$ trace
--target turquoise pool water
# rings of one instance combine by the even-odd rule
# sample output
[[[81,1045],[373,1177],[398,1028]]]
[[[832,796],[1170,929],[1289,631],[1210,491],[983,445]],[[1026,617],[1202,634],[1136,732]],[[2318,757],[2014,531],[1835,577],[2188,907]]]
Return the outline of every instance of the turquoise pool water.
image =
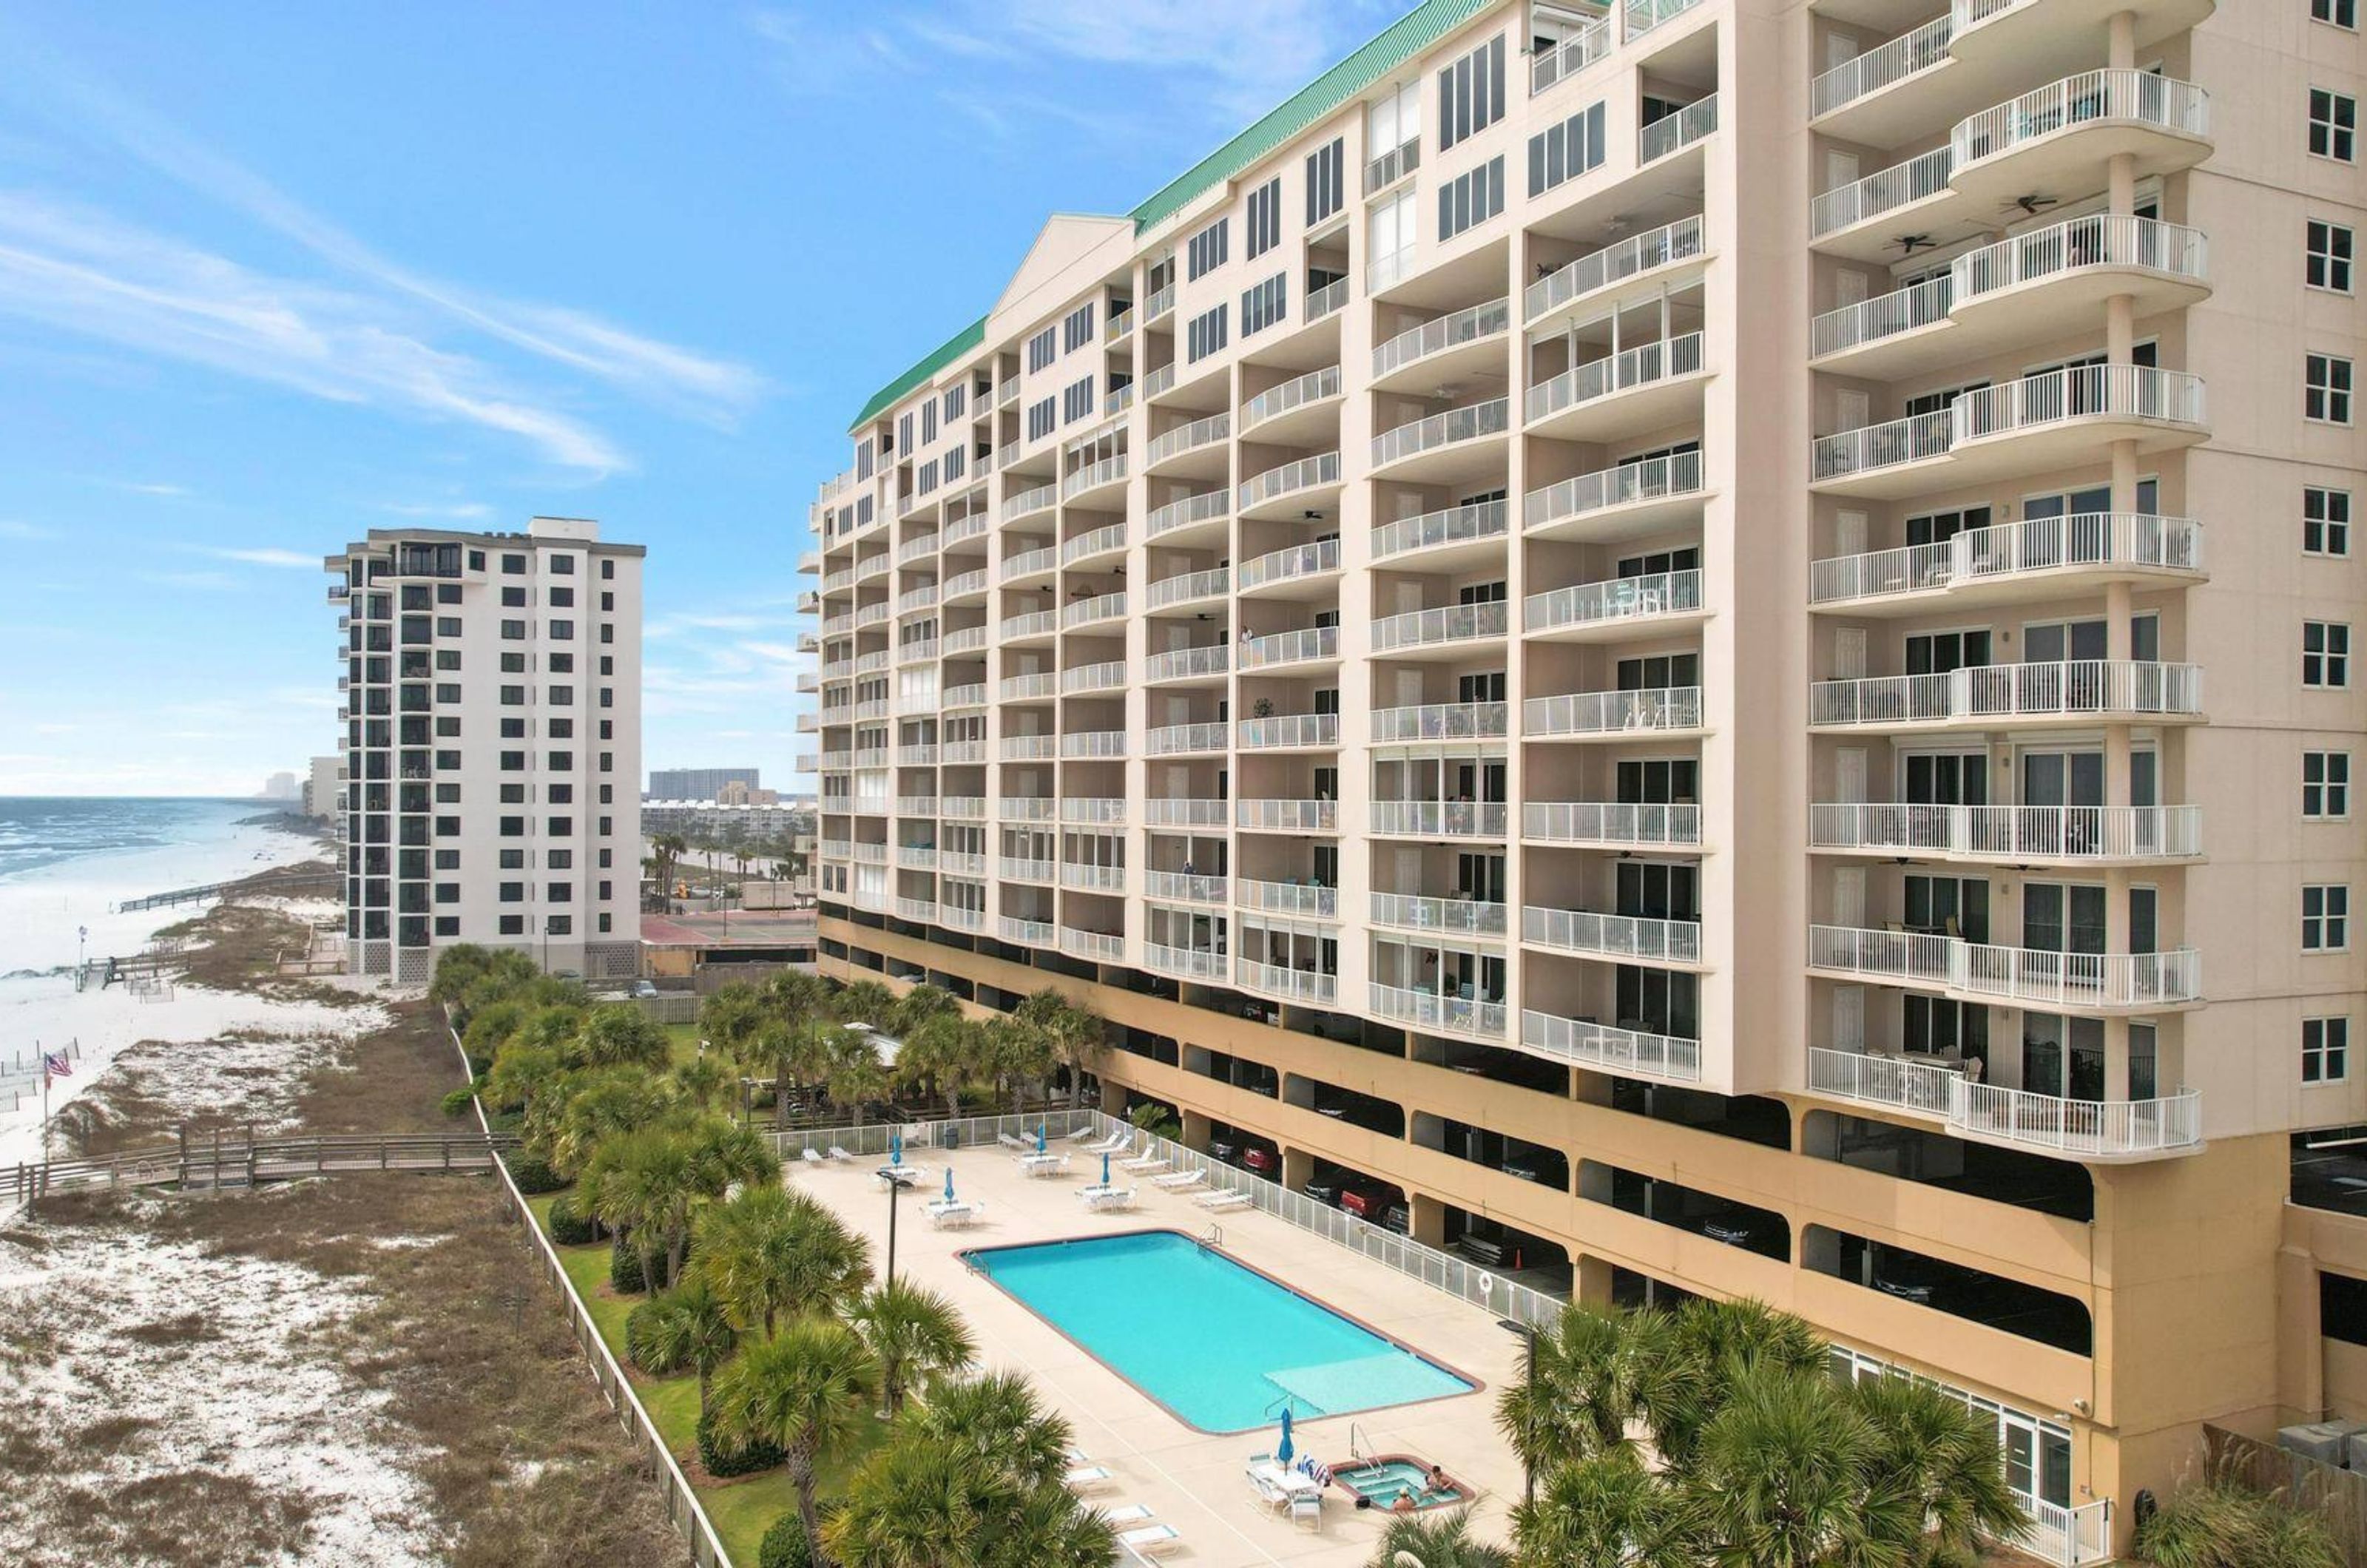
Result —
[[[1461,1492],[1451,1485],[1440,1490],[1429,1486],[1427,1467],[1412,1460],[1387,1459],[1353,1466],[1336,1468],[1332,1479],[1360,1495],[1372,1499],[1376,1506],[1387,1508],[1401,1492],[1412,1492],[1418,1508],[1428,1508],[1461,1501]]]
[[[1210,1432],[1242,1432],[1274,1426],[1285,1399],[1299,1418],[1346,1414],[1470,1392],[1474,1383],[1177,1232],[1146,1232],[1071,1241],[972,1250],[965,1257],[1000,1287],[1189,1425]]]

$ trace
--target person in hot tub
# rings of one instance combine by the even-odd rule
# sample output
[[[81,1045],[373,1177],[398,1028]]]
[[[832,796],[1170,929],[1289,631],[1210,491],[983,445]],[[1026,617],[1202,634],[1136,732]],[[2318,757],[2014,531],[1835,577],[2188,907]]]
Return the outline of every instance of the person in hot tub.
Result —
[[[1446,1494],[1454,1491],[1453,1485],[1440,1466],[1433,1464],[1430,1469],[1427,1480],[1427,1486],[1433,1493]]]
[[[1394,1514],[1411,1514],[1417,1511],[1417,1502],[1410,1488],[1400,1487],[1390,1506],[1390,1511]]]

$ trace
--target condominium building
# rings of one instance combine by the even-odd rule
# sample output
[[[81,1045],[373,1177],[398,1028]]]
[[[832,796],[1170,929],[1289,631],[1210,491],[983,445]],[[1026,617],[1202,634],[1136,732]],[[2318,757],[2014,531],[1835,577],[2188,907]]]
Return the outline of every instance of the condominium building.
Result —
[[[1431,0],[1125,216],[1054,218],[988,312],[880,389],[852,424],[852,461],[814,503],[822,871],[824,969],[940,982],[996,1007],[1056,975],[1120,1028],[1102,1092],[1172,1106],[1192,1143],[1259,1152],[1292,1187],[1386,1183],[1373,1207],[1413,1233],[1590,1301],[1754,1295],[1813,1320],[1851,1371],[1898,1368],[1942,1381],[1991,1413],[2041,1552],[2074,1563],[2124,1547],[2139,1494],[2174,1482],[2210,1421],[2251,1432],[2367,1407],[2367,1082],[2347,1050],[2367,979],[2348,903],[2367,867],[2349,789],[2367,716],[2349,658],[2363,588],[2350,519],[2367,457],[2353,408],[2361,46],[2346,0],[1637,0],[1602,6]]]
[[[647,799],[675,801],[722,800],[728,787],[735,784],[749,792],[760,787],[760,770],[753,767],[654,769],[650,772]]]
[[[592,521],[535,518],[524,534],[377,528],[326,561],[338,615],[340,722],[345,728],[348,970],[412,983],[430,979],[437,950],[459,942],[527,951],[547,969],[598,978],[639,971],[641,546],[603,543]]]

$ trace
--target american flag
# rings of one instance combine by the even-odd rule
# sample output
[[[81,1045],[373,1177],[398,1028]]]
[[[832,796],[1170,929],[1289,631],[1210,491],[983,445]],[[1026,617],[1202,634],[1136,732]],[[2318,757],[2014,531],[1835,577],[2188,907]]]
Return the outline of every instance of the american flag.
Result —
[[[63,1052],[51,1052],[44,1054],[43,1062],[45,1072],[52,1078],[72,1077],[73,1068],[70,1060]]]

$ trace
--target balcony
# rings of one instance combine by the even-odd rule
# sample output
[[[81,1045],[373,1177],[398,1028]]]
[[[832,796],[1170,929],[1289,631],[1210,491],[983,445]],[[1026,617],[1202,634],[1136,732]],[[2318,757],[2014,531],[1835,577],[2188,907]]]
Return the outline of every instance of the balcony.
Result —
[[[1332,800],[1244,799],[1236,803],[1236,826],[1246,830],[1291,833],[1332,833],[1337,831],[1336,805]]]
[[[1230,818],[1230,804],[1222,798],[1152,797],[1143,802],[1145,824],[1150,827],[1205,827],[1221,829],[1227,826]]]
[[[1523,1011],[1520,1046],[1533,1054],[1623,1076],[1684,1083],[1699,1082],[1702,1075],[1699,1040],[1665,1035],[1636,1028],[1607,1026],[1591,1021],[1534,1010]]]
[[[1436,897],[1380,892],[1371,894],[1370,919],[1375,925],[1467,937],[1500,940],[1507,934],[1509,911],[1506,905],[1458,897]]]
[[[1025,734],[1002,737],[999,745],[1000,759],[1004,761],[1051,761],[1059,755],[1060,738],[1051,734]]]
[[[1048,699],[1058,694],[1059,679],[1056,671],[1043,671],[1005,677],[999,682],[998,691],[1000,699],[1005,703],[1038,699]]]
[[[1004,855],[998,857],[997,873],[1002,880],[1048,885],[1056,882],[1057,865],[1048,860]]]
[[[1393,987],[1373,981],[1368,986],[1370,1011],[1377,1018],[1408,1023],[1426,1032],[1496,1040],[1503,1037],[1507,1025],[1507,1010],[1501,1001],[1441,995],[1431,991]]]
[[[1338,746],[1338,715],[1330,713],[1309,713],[1250,718],[1239,722],[1239,746],[1243,750],[1286,751],[1336,750]]]
[[[1147,899],[1194,904],[1225,904],[1229,898],[1228,877],[1175,872],[1151,871],[1145,874],[1144,895]]]
[[[2123,1161],[2191,1152],[2203,1145],[2199,1091],[2135,1101],[2095,1101],[2057,1097],[1969,1081],[1960,1067],[1912,1058],[1810,1047],[1807,1088],[1816,1094],[1932,1118],[1955,1135],[1999,1145],[2090,1160]]]
[[[1226,977],[1229,961],[1225,953],[1217,951],[1176,947],[1146,942],[1143,950],[1144,964],[1153,971],[1179,977],[1220,982]]]
[[[1579,642],[1609,641],[1637,635],[1640,625],[1657,635],[1680,623],[1696,622],[1705,616],[1703,573],[1697,569],[1574,585],[1530,596],[1524,603],[1523,629],[1526,634],[1552,640]]]
[[[1243,957],[1236,964],[1236,984],[1244,989],[1294,1002],[1328,1007],[1335,1003],[1337,995],[1337,976],[1253,962]]]
[[[2090,331],[2111,296],[2130,296],[2139,319],[2182,309],[2208,297],[2207,242],[2201,231],[2131,215],[2094,214],[2030,231],[1955,258],[1949,272],[1914,286],[1826,313],[1812,323],[1812,354],[1819,368],[1872,378],[1901,377]]]
[[[998,625],[999,639],[1005,644],[1030,642],[1054,637],[1059,629],[1059,611],[1043,610],[1025,613],[1006,618]]]
[[[1060,625],[1065,631],[1125,618],[1127,612],[1127,597],[1122,592],[1079,599],[1064,607],[1060,614]]]
[[[1242,407],[1240,428],[1244,436],[1253,430],[1260,432],[1261,439],[1287,446],[1330,423],[1331,412],[1326,406],[1341,397],[1342,389],[1341,367],[1334,364],[1282,383],[1251,398]]]
[[[1510,400],[1499,398],[1408,423],[1371,438],[1372,477],[1412,483],[1449,484],[1475,479],[1501,467],[1503,456],[1498,438],[1509,433]]]
[[[1923,612],[1938,602],[1970,604],[2023,598],[2035,592],[2069,592],[2112,581],[2150,581],[2169,585],[2203,581],[2203,525],[2191,519],[2130,513],[2077,513],[1964,531],[1942,542],[1818,560],[1811,567],[1810,603],[1816,606],[1846,605],[1863,615],[1904,615]]]
[[[1452,658],[1467,650],[1472,643],[1502,638],[1507,633],[1509,606],[1501,602],[1453,605],[1378,618],[1371,626],[1371,652],[1406,660],[1428,654]]]
[[[896,852],[896,863],[900,867],[918,870],[934,870],[937,864],[937,853],[934,846],[899,846]]]
[[[2012,864],[2145,864],[2200,858],[2200,807],[1976,806],[1872,804],[1817,804],[1811,807],[1810,847],[1818,852]]]
[[[1124,660],[1111,660],[1074,667],[1060,672],[1060,690],[1063,696],[1121,692],[1129,684],[1130,668]]]
[[[1313,325],[1343,308],[1351,299],[1349,279],[1342,276],[1322,288],[1309,291],[1306,296],[1302,320],[1302,325]]]
[[[1145,322],[1152,322],[1162,319],[1173,310],[1176,300],[1176,288],[1172,283],[1150,295],[1143,305],[1142,319]]]
[[[983,931],[987,922],[984,909],[946,903],[938,907],[937,923],[947,927],[959,930],[975,931]]]
[[[1145,474],[1189,474],[1195,477],[1223,477],[1228,462],[1231,421],[1229,413],[1221,412],[1170,429],[1151,440],[1145,450]]]
[[[1829,976],[1862,979],[1937,990],[1966,999],[2060,1010],[2124,1011],[2187,1006],[2201,1002],[2199,953],[2191,948],[2153,953],[2081,953],[1975,943],[1941,933],[1828,926],[1810,927],[1808,967]]]
[[[1387,188],[1415,172],[1419,168],[1421,144],[1420,136],[1415,136],[1368,162],[1364,172],[1364,194],[1368,198]]]
[[[988,815],[988,802],[983,796],[959,796],[949,795],[939,798],[938,814],[948,820],[984,820]]]
[[[1369,806],[1369,829],[1374,835],[1441,839],[1479,839],[1503,840],[1509,827],[1509,806],[1501,802],[1406,800],[1376,800]]]
[[[1898,134],[1912,107],[1897,105],[1891,116],[1864,112],[1843,116],[1840,112],[1924,72],[1952,61],[1949,47],[1954,32],[1954,16],[1947,14],[1819,74],[1811,85],[1811,115],[1825,133],[1860,141],[1884,142]]]
[[[1375,561],[1388,560],[1403,567],[1418,558],[1425,565],[1444,569],[1498,556],[1495,543],[1508,536],[1509,505],[1501,500],[1448,508],[1395,521],[1376,528],[1371,538]]]
[[[1965,392],[1948,409],[1815,440],[1812,455],[1812,485],[1822,491],[1856,496],[1903,498],[1941,486],[1949,488],[2056,470],[2093,458],[2099,445],[2127,440],[2147,454],[2191,446],[2208,438],[2203,381],[2188,373],[2125,364],[2067,367]]]
[[[1152,757],[1221,752],[1227,750],[1229,742],[1229,726],[1222,721],[1169,725],[1150,729],[1145,736],[1145,755]]]
[[[941,640],[942,652],[946,656],[973,651],[982,651],[988,645],[990,628],[983,624],[976,626],[946,630]]]
[[[1711,94],[1642,127],[1638,136],[1637,161],[1640,167],[1694,145],[1716,130],[1719,107],[1717,95]]]
[[[1059,740],[1059,755],[1064,761],[1123,759],[1127,754],[1127,734],[1123,730],[1073,732],[1062,735]]]
[[[983,600],[988,589],[988,574],[985,569],[978,568],[950,576],[940,585],[940,603],[949,606],[957,603]]]
[[[1146,538],[1156,539],[1176,535],[1186,529],[1196,529],[1208,533],[1214,541],[1221,541],[1224,532],[1220,523],[1231,513],[1231,492],[1221,489],[1191,496],[1157,507],[1147,515],[1145,523]],[[1170,542],[1184,543],[1180,538]]]
[[[1228,597],[1231,591],[1229,568],[1219,567],[1205,570],[1183,573],[1153,581],[1147,591],[1146,607],[1152,611],[1171,607],[1185,607]]]
[[[1063,861],[1060,866],[1060,886],[1072,890],[1123,894],[1126,887],[1126,870],[1125,866]]]
[[[999,797],[996,803],[996,816],[1000,820],[1022,822],[1051,822],[1057,820],[1059,802],[1054,797],[1027,795],[1007,796]]]
[[[1240,908],[1326,920],[1338,919],[1337,888],[1304,881],[1270,881],[1237,878],[1234,890]]]
[[[1001,511],[1001,521],[1007,523],[1048,512],[1058,505],[1060,486],[1053,482],[1006,496]]]
[[[1240,668],[1245,671],[1339,661],[1338,627],[1325,625],[1242,640]]]
[[[1703,374],[1703,335],[1698,332],[1640,345],[1579,366],[1528,389],[1525,404],[1528,434],[1598,444],[1671,424],[1698,409],[1698,388],[1693,378]]]
[[[980,510],[948,521],[942,526],[941,536],[944,547],[948,549],[957,545],[985,535],[991,525],[985,511]]]
[[[1331,451],[1283,464],[1252,477],[1239,487],[1239,505],[1244,518],[1283,516],[1314,500],[1318,495],[1336,491],[1341,483],[1339,453]]]
[[[2199,666],[2143,661],[2078,660],[1976,667],[1934,674],[1818,682],[1811,689],[1810,725],[1829,728],[1988,728],[2001,722],[2088,724],[2114,721],[2196,722],[2202,718],[2202,670]]]
[[[1453,382],[1462,374],[1502,370],[1504,362],[1503,340],[1512,323],[1510,298],[1502,298],[1442,316],[1376,344],[1372,351],[1372,390],[1386,390],[1418,383],[1426,388]]]
[[[1060,820],[1065,824],[1075,826],[1124,826],[1127,819],[1127,801],[1117,797],[1068,797],[1060,801]]]
[[[1048,545],[1017,552],[1004,558],[1002,566],[1001,581],[1005,588],[1022,586],[1036,579],[1049,579],[1059,568],[1059,547]]]
[[[1048,948],[1058,944],[1058,929],[1049,921],[1026,919],[1010,916],[1001,916],[997,922],[997,935],[1002,941],[1016,944]]]
[[[1146,684],[1170,683],[1223,678],[1229,671],[1229,648],[1222,643],[1202,647],[1175,649],[1152,655],[1145,660],[1141,676]]]
[[[1589,24],[1550,50],[1537,53],[1532,60],[1532,95],[1541,94],[1560,82],[1575,76],[1594,62],[1608,56],[1614,45],[1613,19],[1608,15]]]
[[[898,597],[895,609],[899,615],[912,614],[934,608],[938,601],[938,587],[934,584],[925,584],[907,591]]]
[[[1574,802],[1529,802],[1523,806],[1523,838],[1533,842],[1622,850],[1637,848],[1699,850],[1703,847],[1700,807],[1690,803],[1671,804],[1578,801]]]
[[[1615,737],[1638,734],[1682,735],[1701,733],[1704,726],[1701,688],[1685,687],[1571,694],[1527,699],[1523,705],[1523,732],[1528,739]]]
[[[1684,518],[1699,515],[1705,494],[1701,454],[1689,452],[1625,464],[1580,475],[1527,493],[1523,498],[1523,531],[1532,536],[1594,542],[1613,542],[1646,536]]]
[[[1503,702],[1418,705],[1375,710],[1371,716],[1370,739],[1375,744],[1421,741],[1503,739],[1508,733],[1508,709]]]
[[[988,705],[987,689],[982,682],[945,688],[942,697],[942,707],[948,710],[974,707],[984,707]]]
[[[1329,592],[1331,580],[1342,570],[1340,540],[1330,538],[1273,551],[1242,563],[1236,573],[1236,592],[1245,596],[1263,592],[1275,597],[1307,598]]]
[[[1671,269],[1688,269],[1704,257],[1704,220],[1697,214],[1614,243],[1568,264],[1528,287],[1523,295],[1524,322],[1533,333],[1580,316],[1595,319],[1634,296],[1663,287]]]
[[[1523,908],[1522,940],[1525,943],[1561,952],[1621,962],[1684,966],[1702,964],[1702,925],[1698,922],[1529,906]]]
[[[1123,522],[1096,528],[1070,539],[1059,547],[1060,563],[1065,569],[1095,562],[1111,556],[1123,556],[1127,547],[1127,530]]]

